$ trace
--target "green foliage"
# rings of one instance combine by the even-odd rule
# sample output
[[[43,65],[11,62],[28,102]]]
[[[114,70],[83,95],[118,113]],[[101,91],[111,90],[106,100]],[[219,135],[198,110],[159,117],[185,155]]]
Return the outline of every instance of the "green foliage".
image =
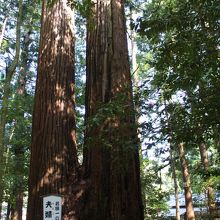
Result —
[[[17,68],[10,85],[10,95],[8,101],[8,113],[6,119],[6,124],[4,137],[6,150],[4,154],[5,161],[3,170],[4,174],[3,180],[4,182],[4,200],[13,203],[15,200],[16,193],[18,190],[27,191],[27,182],[29,163],[31,135],[33,98],[34,88],[33,80],[36,74],[36,62],[37,46],[39,37],[40,11],[40,7],[35,0],[33,2],[32,0],[23,2],[23,20],[21,30],[21,50],[20,59]],[[15,50],[15,25],[17,9],[17,1],[11,1],[0,5],[0,20],[5,11],[1,9],[5,7],[7,8],[8,18],[7,27],[5,32],[3,45],[0,56],[1,59],[0,72],[2,76],[0,84],[1,90],[1,99],[4,94],[3,90],[5,81],[5,75],[7,70],[7,66],[12,62]],[[20,76],[22,73],[22,69],[25,69],[26,73],[24,77],[25,90],[23,95],[18,94],[19,80]],[[29,35],[29,39],[25,37]]]
[[[168,187],[166,190],[162,189],[162,183],[160,177],[159,178],[158,173],[159,169],[156,163],[147,159],[142,159],[141,164],[141,179],[142,187],[143,199],[145,206],[145,212],[148,220],[149,219],[157,219],[159,215],[160,216],[168,211],[168,207],[166,202],[169,191]]]
[[[80,13],[83,17],[88,19],[92,17],[93,13],[93,9],[95,5],[94,1],[90,0],[84,0],[80,3],[79,1],[76,6],[76,7],[79,11]]]
[[[194,192],[204,190],[203,182],[206,188],[210,183],[217,188],[219,182],[212,179],[218,179],[219,174],[215,168],[218,164],[217,160],[210,162],[210,167],[208,173],[204,173],[201,168],[198,146],[202,142],[206,143],[210,153],[213,146],[215,149],[219,146],[213,142],[219,142],[219,131],[220,117],[218,109],[220,105],[219,86],[220,63],[219,50],[220,13],[219,12],[220,5],[219,1],[213,0],[208,1],[204,0],[195,1],[173,0],[164,1],[162,0],[152,0],[145,4],[143,12],[132,26],[147,44],[139,44],[139,49],[145,52],[146,57],[142,56],[142,61],[145,65],[149,65],[148,70],[144,72],[145,81],[140,89],[141,96],[140,107],[141,115],[145,114],[147,118],[142,127],[141,131],[145,138],[146,150],[158,148],[158,143],[167,146],[167,141],[177,147],[180,142],[185,142],[187,149],[186,155],[190,164],[190,171],[195,170],[191,173],[193,189]],[[215,150],[216,157],[219,158],[219,154]]]
[[[157,71],[154,82],[156,86],[162,86],[165,84],[169,85],[170,93],[172,94],[181,89],[187,91],[191,91],[202,84],[204,89],[208,86],[209,90],[215,84],[214,81],[218,80],[219,68],[219,45],[218,41],[219,25],[218,1],[190,1],[190,2],[178,0],[174,1],[166,1],[156,0],[149,3],[143,17],[139,19],[139,25],[138,30],[142,35],[146,35],[149,41],[150,47],[154,55],[153,60],[153,65]]]
[[[93,22],[95,2],[92,0],[85,0],[79,1],[81,0],[76,1],[72,0],[68,0],[68,4],[71,8],[75,8],[85,20],[85,21],[87,24],[87,28],[89,29],[93,29],[94,27],[94,22]]]
[[[47,0],[47,7],[51,8],[56,2],[58,0]]]
[[[86,29],[85,24],[80,14],[76,13],[75,16],[76,32],[77,38],[76,36],[75,47],[75,85],[76,107],[76,127],[77,143],[77,147],[78,157],[80,161],[82,163],[83,153],[84,136],[85,132],[84,127],[85,121],[84,123],[85,103],[85,85],[86,71],[85,66],[86,62],[85,53],[85,49]]]
[[[202,136],[210,134],[210,128],[214,127],[219,124],[220,115],[218,111],[220,103],[218,94],[219,86],[220,61],[219,56],[219,15],[218,11],[219,5],[219,1],[193,1],[171,0],[168,1],[154,0],[147,4],[142,16],[137,21],[136,29],[142,36],[147,37],[149,46],[149,51],[153,54],[152,59],[147,61],[155,71],[150,81],[151,84],[150,89],[153,93],[162,93],[162,98],[160,102],[158,98],[158,104],[162,105],[166,102],[170,103],[167,110],[171,118],[169,123],[171,123],[172,130],[179,141],[193,141],[198,143]],[[165,135],[168,132],[166,120],[162,114],[161,123],[165,127],[161,130]],[[180,97],[178,93],[183,95]]]
[[[129,144],[124,143],[126,142],[122,137],[127,135],[126,131],[128,132],[130,131],[134,134],[132,131],[136,130],[136,126],[134,122],[135,112],[132,108],[128,103],[126,94],[118,94],[118,96],[106,103],[98,104],[96,106],[96,113],[89,118],[87,122],[87,126],[89,130],[97,129],[101,131],[100,134],[101,134],[100,138],[103,139],[107,135],[113,134],[113,142],[112,144],[105,142],[104,145],[110,147],[113,143],[117,143],[116,142],[121,145],[125,145],[129,148]],[[130,143],[131,139],[127,141]],[[131,140],[135,142],[138,140]],[[97,139],[97,137],[94,138]]]
[[[111,161],[114,168],[114,172],[118,172],[122,175],[123,173],[128,171],[129,163],[132,159],[135,153],[138,149],[138,141],[136,132],[137,130],[137,126],[134,119],[135,117],[135,112],[132,107],[128,100],[126,93],[121,93],[107,102],[103,103],[96,104],[96,108],[92,115],[90,115],[86,122],[86,135],[85,147],[89,148],[92,147],[96,147],[111,157]]]

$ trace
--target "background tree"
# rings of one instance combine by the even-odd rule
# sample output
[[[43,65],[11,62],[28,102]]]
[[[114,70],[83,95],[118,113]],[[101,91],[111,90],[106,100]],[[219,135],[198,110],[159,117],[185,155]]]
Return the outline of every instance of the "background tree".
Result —
[[[28,163],[25,159],[25,152],[27,152],[29,147],[30,141],[28,137],[31,137],[29,132],[30,126],[28,126],[29,118],[25,114],[27,111],[28,104],[27,99],[28,94],[26,89],[27,85],[26,85],[28,77],[28,71],[30,63],[29,58],[29,48],[31,41],[31,30],[28,30],[24,37],[22,44],[22,48],[23,50],[21,54],[20,70],[19,70],[17,94],[15,97],[15,106],[14,110],[16,111],[16,115],[14,118],[14,134],[15,134],[13,146],[14,158],[15,156],[14,171],[15,179],[13,184],[12,195],[16,198],[12,200],[11,205],[11,220],[22,220],[22,215],[23,203],[24,195],[26,188],[25,176],[27,175],[25,172],[25,163]],[[20,134],[20,137],[17,135]]]
[[[16,42],[16,23],[18,15],[22,21],[19,28],[20,56],[16,56],[16,68],[11,76],[7,101],[7,112],[5,120],[4,138],[3,136],[5,150],[4,155],[4,159],[1,163],[1,168],[5,171],[1,173],[5,176],[2,180],[4,184],[1,188],[3,195],[3,201],[8,203],[7,208],[7,214],[6,219],[21,219],[22,211],[23,192],[27,190],[27,177],[28,171],[30,138],[31,120],[32,109],[33,87],[32,79],[34,75],[33,71],[35,67],[36,57],[36,50],[38,38],[39,22],[38,9],[38,5],[30,0],[23,2],[22,7],[23,14],[18,13],[17,7],[20,5],[14,1],[10,1],[2,3],[0,9],[0,14],[7,15],[7,22],[5,28],[0,55],[0,70],[1,76],[0,87],[1,95],[4,94],[4,89],[6,80],[5,76],[9,66],[11,65],[17,50],[15,45],[18,40]],[[3,208],[4,208],[3,213],[6,214],[5,202]],[[4,219],[3,214],[2,217]]]
[[[218,90],[219,70],[219,24],[219,14],[217,9],[219,4],[217,1],[196,1],[188,2],[179,0],[173,1],[165,1],[155,0],[145,5],[146,9],[143,13],[137,20],[136,28],[142,36],[146,36],[148,40],[149,50],[153,55],[151,60],[146,59],[146,62],[151,65],[154,72],[151,83],[153,89],[155,93],[161,89],[164,95],[164,99],[168,101],[176,99],[179,104],[185,112],[185,118],[177,120],[179,128],[175,125],[174,133],[180,138],[184,138],[188,146],[187,153],[195,153],[195,146],[198,155],[198,148],[202,140],[208,143],[212,142],[215,135],[211,128],[218,126],[219,116],[217,112],[219,102],[217,101],[218,97],[216,90]],[[167,135],[168,133],[165,128],[162,134]],[[182,111],[175,116],[181,115]],[[162,118],[163,123],[165,118]],[[173,112],[175,108],[170,111]],[[180,132],[183,131],[187,133]]]
[[[4,181],[5,159],[6,148],[5,145],[5,126],[6,128],[8,110],[11,86],[11,84],[12,78],[15,73],[16,68],[19,60],[20,50],[20,35],[21,31],[22,15],[22,1],[20,0],[18,3],[18,9],[16,27],[16,43],[15,48],[16,48],[14,57],[9,66],[6,68],[5,79],[3,86],[3,90],[1,107],[0,118],[0,160],[2,164],[1,163],[0,170],[0,216],[1,214],[1,205],[3,201],[4,185]],[[4,34],[4,32],[1,33]]]

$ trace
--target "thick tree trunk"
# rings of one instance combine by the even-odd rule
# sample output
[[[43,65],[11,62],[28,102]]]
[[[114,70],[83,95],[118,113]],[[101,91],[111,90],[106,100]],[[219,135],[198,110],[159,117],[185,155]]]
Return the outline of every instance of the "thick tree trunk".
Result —
[[[90,186],[86,196],[83,212],[81,219],[86,220],[138,220],[143,219],[143,211],[140,186],[139,157],[138,152],[138,145],[135,122],[130,72],[125,25],[124,8],[123,0],[96,0],[94,6],[94,16],[89,21],[92,27],[88,27],[87,40],[87,71],[86,94],[86,121],[87,125],[86,138],[86,146],[84,152],[84,157],[85,177],[89,180]]]
[[[7,115],[8,111],[8,107],[11,87],[11,81],[16,69],[19,60],[20,50],[20,41],[22,17],[22,7],[23,1],[19,0],[18,5],[18,12],[16,28],[16,47],[15,56],[11,64],[6,70],[6,75],[4,84],[3,89],[3,95],[1,108],[0,117],[0,220],[1,218],[1,212],[3,199],[4,189],[4,177],[3,179],[4,174],[4,170],[6,165],[5,163],[6,159],[4,154],[5,154],[6,149],[5,148],[4,137],[5,139],[5,128]]]
[[[43,214],[42,197],[49,194],[57,194],[63,197],[63,206],[62,219],[75,219],[75,213],[70,202],[73,191],[73,187],[78,177],[78,166],[75,135],[74,92],[74,36],[72,18],[73,15],[71,10],[67,5],[67,0],[57,0],[53,5],[47,6],[46,0],[43,1],[41,35],[39,56],[37,81],[33,117],[32,137],[29,182],[29,195],[27,213],[27,220],[43,220]]]
[[[186,220],[195,220],[195,215],[193,207],[192,198],[191,186],[189,172],[187,162],[185,158],[184,145],[185,144],[181,143],[179,145],[179,153],[180,163],[182,171],[184,187],[185,200],[186,210]]]
[[[179,199],[178,180],[177,182],[176,166],[175,159],[173,157],[173,153],[172,146],[170,150],[170,155],[171,165],[173,176],[174,184],[175,194],[176,210],[176,220],[180,220],[180,214]]]

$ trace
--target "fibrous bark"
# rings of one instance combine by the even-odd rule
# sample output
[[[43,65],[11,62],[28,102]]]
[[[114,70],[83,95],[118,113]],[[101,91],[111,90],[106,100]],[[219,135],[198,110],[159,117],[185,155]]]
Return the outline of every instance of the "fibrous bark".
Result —
[[[90,18],[87,36],[87,71],[86,94],[86,125],[87,125],[84,155],[84,159],[85,177],[90,184],[89,190],[86,195],[84,207],[81,219],[100,220],[135,220],[143,219],[143,211],[141,198],[139,165],[138,144],[135,124],[134,109],[132,97],[131,77],[128,56],[124,11],[124,4],[123,0],[98,0],[94,2],[93,12]]]
[[[73,186],[78,177],[78,164],[76,150],[75,130],[74,97],[74,36],[72,18],[73,15],[71,10],[67,5],[67,0],[58,0],[48,7],[46,0],[43,1],[41,34],[38,65],[38,71],[34,106],[32,134],[31,155],[29,181],[29,195],[27,213],[27,220],[39,220],[43,219],[43,209],[42,204],[43,196],[50,194],[54,194],[62,196],[63,202],[63,211],[62,213],[63,219],[75,219],[75,213],[72,209],[70,202],[73,190]]]

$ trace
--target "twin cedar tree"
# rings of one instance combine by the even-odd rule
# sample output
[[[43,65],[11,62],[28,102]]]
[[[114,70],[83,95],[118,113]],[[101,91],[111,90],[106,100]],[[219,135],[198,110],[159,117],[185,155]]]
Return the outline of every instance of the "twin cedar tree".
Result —
[[[78,165],[75,128],[74,79],[73,75],[74,65],[74,36],[71,10],[67,5],[66,0],[58,0],[48,8],[45,0],[43,0],[41,32],[36,90],[33,119],[30,174],[29,179],[29,195],[27,213],[27,220],[43,220],[43,196],[52,194],[61,195],[63,200],[62,211],[62,219],[97,220],[143,220],[143,210],[141,198],[139,165],[138,146],[136,133],[131,81],[128,54],[123,0],[97,0],[93,6],[87,23],[90,24],[87,32],[86,65],[87,70],[85,114],[85,120],[86,126],[83,157],[83,165]],[[111,112],[105,115],[101,108],[110,105],[116,107]],[[93,123],[93,118],[100,114],[99,123]]]

